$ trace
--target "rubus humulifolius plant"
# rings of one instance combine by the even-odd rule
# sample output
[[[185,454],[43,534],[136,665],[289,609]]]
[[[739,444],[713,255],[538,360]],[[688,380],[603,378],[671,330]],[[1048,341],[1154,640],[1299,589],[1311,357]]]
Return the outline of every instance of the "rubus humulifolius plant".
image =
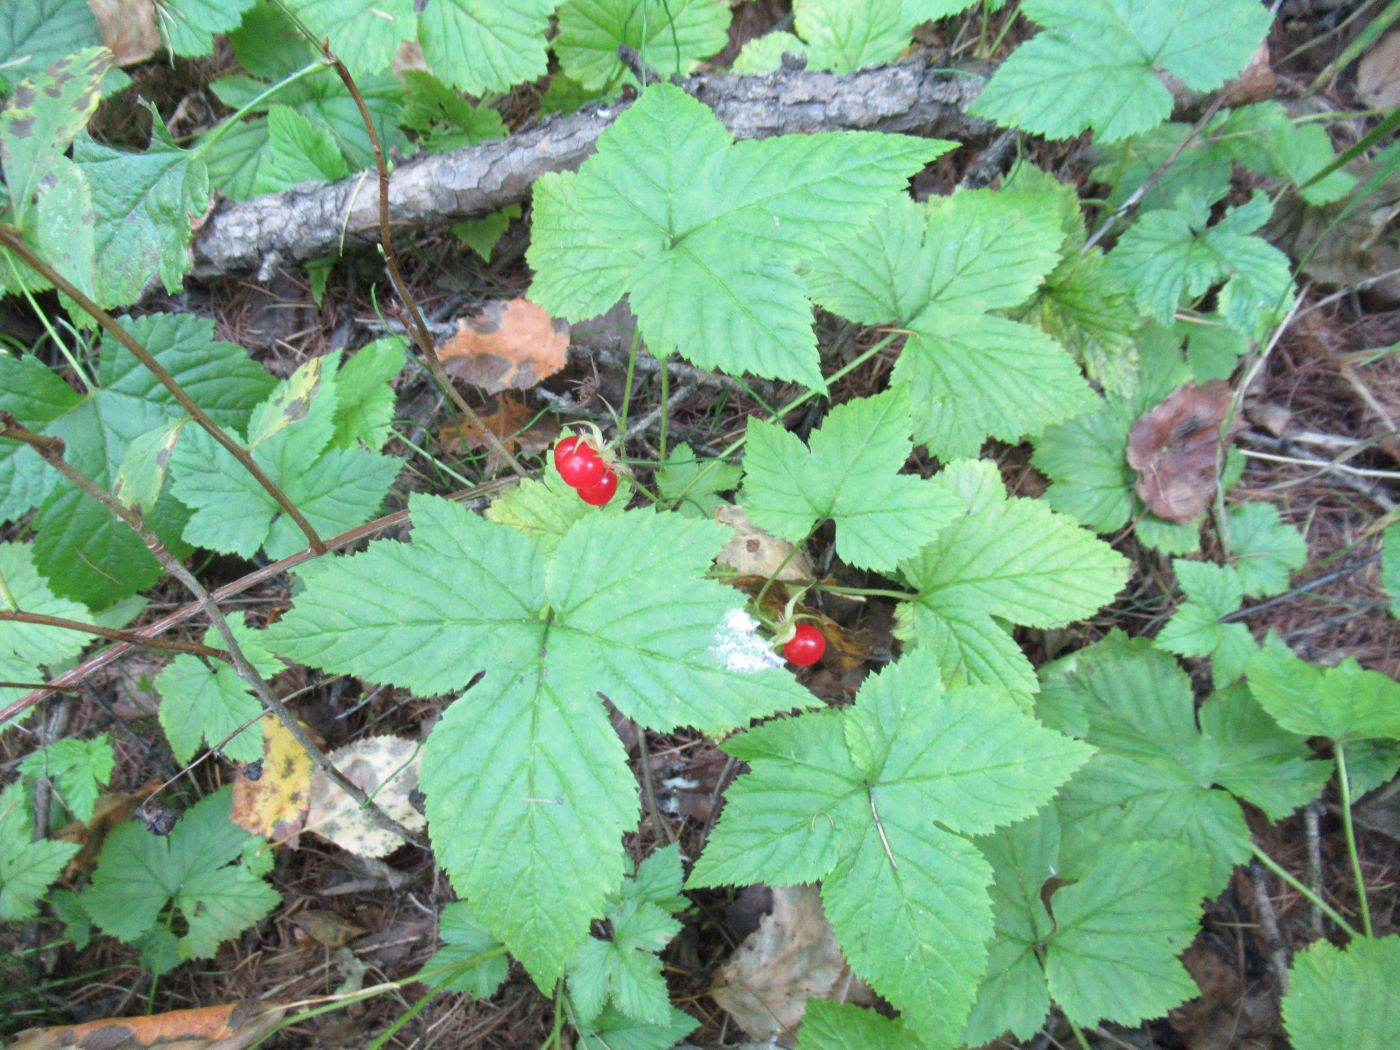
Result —
[[[1159,1018],[1197,992],[1180,958],[1237,866],[1255,860],[1287,878],[1250,831],[1286,818],[1335,779],[1356,888],[1353,918],[1316,898],[1348,946],[1320,942],[1297,955],[1283,1017],[1299,1050],[1327,1047],[1329,1012],[1346,1014],[1346,1046],[1380,1046],[1396,1020],[1342,1008],[1400,978],[1395,936],[1376,938],[1352,824],[1352,801],[1400,769],[1400,685],[1351,661],[1323,670],[1237,621],[1245,600],[1282,595],[1309,548],[1273,506],[1228,497],[1242,463],[1218,441],[1215,515],[1181,523],[1153,515],[1124,456],[1134,422],[1184,384],[1227,378],[1264,346],[1295,303],[1291,262],[1260,234],[1282,195],[1331,204],[1352,190],[1324,134],[1268,102],[1173,125],[1160,69],[1205,92],[1239,71],[1268,29],[1254,0],[1166,5],[1026,0],[1023,14],[1041,28],[993,74],[973,112],[1049,138],[1097,133],[1094,167],[1114,214],[1087,213],[1075,188],[1023,161],[997,186],[913,199],[908,182],[960,144],[910,135],[850,130],[737,141],[716,113],[676,83],[645,83],[649,67],[682,74],[725,45],[728,8],[718,0],[435,0],[420,12],[407,0],[172,3],[170,51],[201,56],[225,33],[243,70],[212,85],[234,114],[182,148],[158,121],[146,152],[112,150],[84,130],[112,76],[110,55],[93,46],[36,66],[0,15],[1,292],[53,298],[75,321],[62,364],[0,349],[0,703],[6,729],[27,717],[26,693],[80,659],[92,628],[125,644],[163,570],[199,551],[290,570],[285,614],[214,616],[151,676],[167,749],[182,766],[207,750],[245,769],[263,756],[263,714],[280,671],[339,676],[442,706],[423,743],[419,779],[432,854],[458,898],[439,911],[440,950],[416,976],[435,993],[496,994],[514,958],[587,1047],[669,1048],[697,1025],[670,1000],[661,958],[697,892],[813,882],[848,966],[897,1016],[813,999],[798,1035],[800,1047],[975,1047],[1007,1034],[1029,1040],[1059,1017],[1074,1030]],[[102,310],[137,303],[152,272],[176,291],[212,187],[235,199],[341,177],[373,161],[357,101],[387,148],[433,152],[507,134],[489,95],[545,73],[551,48],[562,69],[544,96],[551,107],[634,88],[577,171],[546,174],[532,186],[529,295],[553,315],[581,322],[625,304],[637,324],[631,352],[672,359],[788,394],[717,457],[674,442],[646,461],[625,427],[575,421],[520,481],[447,496],[424,488],[393,428],[409,344],[395,335],[272,371],[191,312],[107,318]],[[276,907],[271,844],[230,823],[230,791],[207,794],[159,839],[131,820],[110,833],[86,887],[55,888],[77,847],[36,835],[36,786],[46,784],[53,816],[87,821],[117,759],[107,735],[33,745],[0,795],[0,920],[60,919],[75,946],[100,931],[134,948],[155,975],[214,952]],[[708,834],[644,853],[642,791],[615,721],[645,732],[713,737],[739,771]],[[964,0],[796,0],[793,34],[751,41],[736,67],[769,70],[792,50],[837,73],[896,58],[920,21],[957,15]],[[893,639],[887,663],[833,701],[803,685],[831,641],[809,606],[827,592],[890,602]],[[1177,581],[1154,638],[1128,638],[1107,611],[1133,577],[1127,535]],[[751,592],[715,563],[735,534],[714,512],[728,499],[790,556]],[[1049,486],[1035,498],[990,450],[1024,445]],[[353,93],[295,33],[297,19],[333,47],[360,84]],[[831,555],[809,580],[781,576],[789,560],[819,539]],[[1384,586],[1400,595],[1400,538],[1390,523],[1381,562]],[[862,335],[839,363],[820,333],[831,320]],[[498,213],[468,238],[485,259],[510,218]],[[429,68],[391,76],[389,59],[416,40]],[[796,427],[790,411],[824,397],[827,411]],[[1237,164],[1257,191],[1227,199]],[[1101,614],[1091,633],[1041,640]],[[617,47],[644,51],[641,77]],[[1073,42],[1092,30],[1103,55]]]

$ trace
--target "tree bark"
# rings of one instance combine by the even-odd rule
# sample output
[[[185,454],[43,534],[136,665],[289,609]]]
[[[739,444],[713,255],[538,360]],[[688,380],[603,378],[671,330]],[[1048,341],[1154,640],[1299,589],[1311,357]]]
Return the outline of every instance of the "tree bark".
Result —
[[[838,76],[787,68],[763,77],[700,74],[683,81],[686,90],[712,108],[737,139],[832,130],[864,130],[913,133],[965,140],[985,139],[994,125],[966,114],[966,106],[981,92],[982,77],[932,72],[922,59]],[[390,178],[390,211],[396,226],[432,229],[527,199],[534,181],[547,172],[574,170],[594,151],[598,137],[630,102],[601,104],[524,129],[506,138],[449,153],[419,157],[398,166]],[[243,201],[222,201],[195,235],[192,275],[203,278],[242,272],[262,271],[378,242],[378,187],[368,171],[332,184],[313,185]]]

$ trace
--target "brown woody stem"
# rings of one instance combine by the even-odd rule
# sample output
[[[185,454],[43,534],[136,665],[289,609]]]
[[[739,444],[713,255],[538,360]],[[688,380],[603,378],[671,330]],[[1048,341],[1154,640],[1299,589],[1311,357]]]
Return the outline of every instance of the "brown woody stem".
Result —
[[[226,651],[202,644],[172,640],[143,638],[135,632],[103,627],[99,625],[36,613],[0,610],[0,622],[8,621],[55,627],[88,634],[141,647],[194,654],[227,661],[231,658]]]

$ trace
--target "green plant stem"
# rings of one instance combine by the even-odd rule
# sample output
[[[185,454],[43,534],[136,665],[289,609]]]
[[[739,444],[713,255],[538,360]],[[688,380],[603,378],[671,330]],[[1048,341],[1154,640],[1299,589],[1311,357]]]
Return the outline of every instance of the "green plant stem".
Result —
[[[301,512],[255,462],[248,451],[235,441],[206,413],[156,360],[153,355],[106,311],[40,258],[23,241],[17,229],[0,224],[0,244],[7,248],[76,303],[140,362],[170,393],[185,411],[250,473],[304,533],[310,546],[319,553],[325,550],[325,544]]]
[[[1340,741],[1334,741],[1334,751],[1338,774],[1343,826],[1350,864],[1355,882],[1363,932],[1367,938],[1372,938],[1373,932],[1366,887],[1356,844],[1352,812],[1352,798],[1346,760],[1346,746]]]
[[[367,1046],[365,1050],[380,1050],[403,1028],[427,1006],[437,993],[435,988],[421,996],[384,1031],[372,1042]]]
[[[265,89],[237,109],[198,141],[192,151],[194,157],[200,159],[239,121],[283,89],[319,71],[330,68],[330,64],[322,57],[318,57],[312,62]]]
[[[4,572],[0,572],[0,600],[8,609],[17,611],[19,606],[13,594],[3,573]]]
[[[635,373],[636,362],[640,344],[640,328],[636,327],[634,331],[630,347],[626,372],[623,398],[618,425],[619,441],[625,443],[627,431],[627,425]],[[620,453],[625,455],[625,450],[619,449]]]
[[[1341,929],[1353,938],[1361,936],[1342,916],[1316,893],[1286,870],[1256,844],[1250,841],[1251,853],[1267,868],[1292,888],[1303,896],[1330,918]]]
[[[85,388],[85,392],[97,388],[95,383],[55,330],[47,314],[34,299],[32,293],[20,276],[12,258],[7,256],[6,260],[15,282],[20,288],[23,295],[48,336]]]
[[[557,983],[554,1001],[554,1016],[550,1035],[542,1046],[540,1050],[550,1050],[561,1045],[561,1039],[564,1016],[564,983],[562,979]]]
[[[61,439],[39,435],[22,426],[7,412],[0,411],[0,434],[28,445],[70,482],[106,508],[140,537],[150,553],[168,574],[176,578],[194,598],[224,642],[231,661],[240,678],[248,683],[264,708],[274,713],[289,733],[332,782],[358,803],[377,826],[421,848],[427,848],[426,841],[387,814],[367,796],[363,790],[339,771],[284,704],[277,698],[264,678],[248,660],[221,610],[204,587],[169,550],[158,536],[147,526],[139,513],[123,504],[67,462],[64,457],[65,445]]]
[[[196,643],[157,639],[144,639],[136,633],[68,619],[23,611],[16,607],[11,611],[0,610],[0,622],[15,622],[54,627],[92,635],[115,641],[124,641],[140,647],[194,654],[227,661],[230,655],[223,650]]]
[[[668,359],[663,357],[660,362],[659,374],[660,378],[660,389],[661,411],[658,442],[659,456],[659,461],[663,463],[666,459],[669,397],[669,382]]]
[[[1092,1050],[1082,1030],[1072,1019],[1065,1015],[1065,1019],[1070,1027],[1078,1045],[1084,1050]]]

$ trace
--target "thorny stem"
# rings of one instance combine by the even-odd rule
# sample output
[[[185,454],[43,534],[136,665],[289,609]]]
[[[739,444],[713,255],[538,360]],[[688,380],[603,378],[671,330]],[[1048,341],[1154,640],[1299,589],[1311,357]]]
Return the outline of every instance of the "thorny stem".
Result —
[[[248,661],[222,612],[203,586],[170,551],[136,511],[126,506],[68,463],[64,457],[65,445],[61,439],[39,435],[22,426],[8,412],[0,412],[0,435],[29,445],[52,467],[85,493],[100,503],[140,536],[150,553],[168,573],[178,579],[193,596],[224,642],[230,659],[239,676],[250,685],[264,707],[276,715],[290,734],[328,778],[362,807],[376,825],[415,845],[426,848],[425,841],[386,814],[355,784],[339,772],[290,711],[274,694],[263,677]]]
[[[482,434],[487,444],[517,476],[526,477],[528,472],[498,436],[482,422],[478,414],[464,399],[445,371],[438,357],[433,338],[419,307],[402,276],[391,236],[389,201],[390,181],[383,151],[373,119],[353,78],[341,60],[330,49],[328,40],[318,37],[281,2],[275,4],[321,52],[326,62],[333,67],[353,99],[369,140],[377,174],[380,239],[387,275],[409,319],[408,328],[423,363],[463,417]]]
[[[1334,750],[1338,774],[1343,826],[1350,864],[1355,882],[1363,930],[1366,937],[1371,939],[1373,932],[1366,887],[1356,843],[1352,813],[1352,798],[1346,760],[1346,747],[1341,741],[1334,741]]]
[[[1361,936],[1342,916],[1316,893],[1286,870],[1256,844],[1251,841],[1250,846],[1252,854],[1268,869],[1319,909],[1350,937],[1357,938]]]
[[[26,612],[21,610],[9,611],[0,610],[0,622],[8,621],[55,627],[93,635],[116,641],[123,641],[136,646],[194,654],[227,661],[231,658],[226,651],[197,643],[158,639],[145,639],[135,632],[103,627],[98,625],[42,614]]]
[[[311,547],[319,553],[325,550],[322,540],[300,511],[254,461],[248,451],[230,437],[188,394],[139,341],[128,332],[105,310],[31,251],[14,227],[0,224],[0,243],[75,302],[124,347],[166,388],[185,411],[250,473],[304,533]]]

